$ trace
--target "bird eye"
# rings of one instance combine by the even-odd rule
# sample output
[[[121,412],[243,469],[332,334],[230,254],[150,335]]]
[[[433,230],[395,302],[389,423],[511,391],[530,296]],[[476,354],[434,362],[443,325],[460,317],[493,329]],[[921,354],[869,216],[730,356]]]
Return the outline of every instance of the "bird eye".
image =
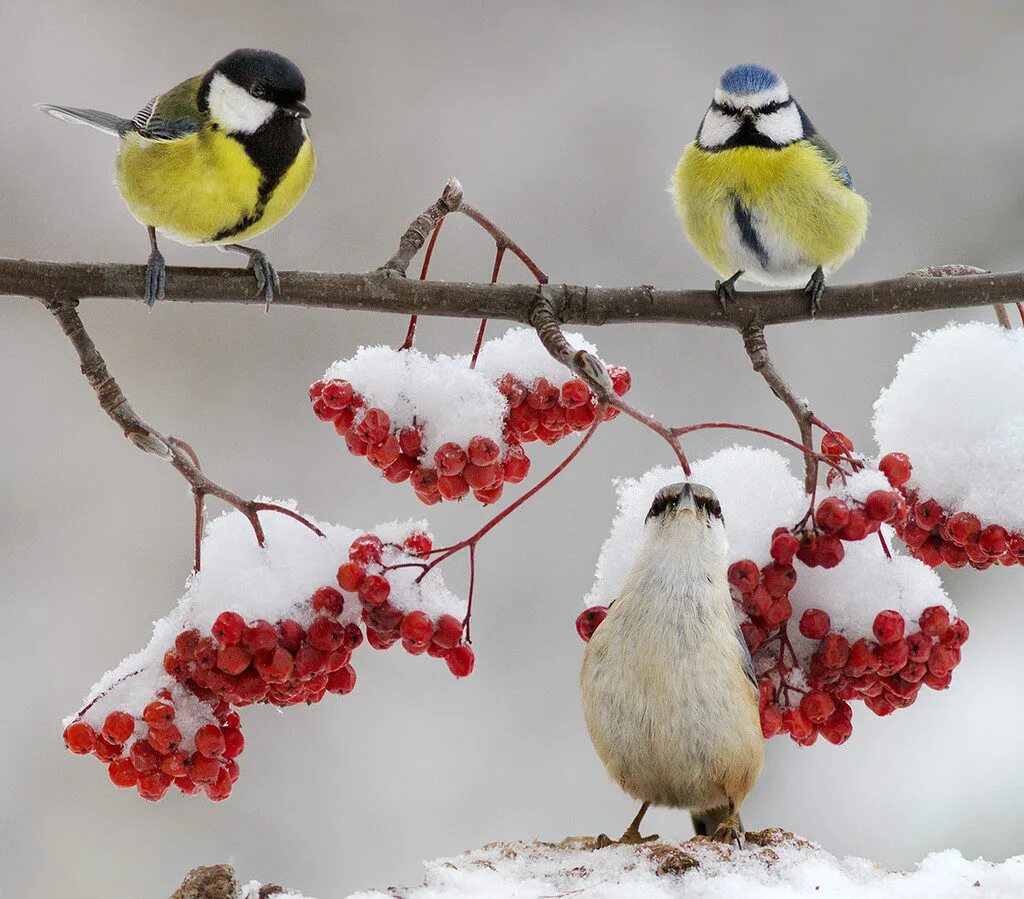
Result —
[[[266,92],[264,87],[258,84],[253,84],[250,89],[250,93],[253,97],[258,98],[263,98]]]

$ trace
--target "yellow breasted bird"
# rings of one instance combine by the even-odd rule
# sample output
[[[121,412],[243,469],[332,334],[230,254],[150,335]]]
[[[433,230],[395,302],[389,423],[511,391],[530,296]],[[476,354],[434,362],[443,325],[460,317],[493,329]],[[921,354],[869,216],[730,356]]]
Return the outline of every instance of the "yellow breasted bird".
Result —
[[[826,274],[836,271],[858,248],[866,232],[869,204],[854,190],[849,170],[833,147],[818,133],[781,78],[764,67],[747,63],[725,71],[693,143],[689,144],[677,166],[671,188],[677,211],[692,245],[724,279],[715,283],[720,304],[734,298],[734,282],[741,277],[769,287],[804,287],[810,299],[812,314],[820,309]]]
[[[156,231],[184,244],[208,244],[245,253],[268,306],[280,284],[276,271],[262,252],[238,243],[268,230],[293,211],[311,183],[315,167],[315,155],[303,120],[309,117],[304,79],[298,68],[285,57],[267,50],[239,49],[226,56],[205,73],[189,79],[151,100],[131,120],[95,110],[48,105],[39,107],[56,118],[85,124],[121,139],[116,164],[116,183],[132,215],[147,228],[151,247],[144,295],[148,306],[165,295],[165,262],[157,246]]]

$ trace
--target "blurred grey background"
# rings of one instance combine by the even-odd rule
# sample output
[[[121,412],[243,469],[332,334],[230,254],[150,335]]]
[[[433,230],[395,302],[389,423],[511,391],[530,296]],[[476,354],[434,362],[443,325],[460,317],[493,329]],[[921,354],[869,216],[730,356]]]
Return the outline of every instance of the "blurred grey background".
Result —
[[[963,261],[998,270],[1020,268],[1024,8],[1008,2],[456,2],[2,2],[1,11],[0,255],[48,259],[145,262],[147,239],[112,188],[113,139],[46,119],[31,107],[39,101],[95,106],[124,114],[238,46],[274,47],[305,71],[320,166],[312,192],[289,220],[257,242],[281,269],[369,270],[388,258],[406,224],[457,174],[469,198],[518,238],[556,282],[710,286],[713,277],[687,245],[664,190],[677,157],[694,133],[722,69],[753,60],[779,69],[816,124],[843,153],[874,211],[867,242],[838,278],[854,282],[896,275],[924,264]],[[559,837],[622,828],[635,809],[607,780],[585,735],[575,684],[583,647],[572,628],[612,511],[611,477],[670,461],[664,445],[624,419],[600,433],[577,464],[481,545],[474,635],[479,664],[472,678],[455,682],[442,666],[400,653],[360,653],[356,693],[307,709],[246,711],[242,778],[228,803],[173,796],[153,806],[111,787],[101,766],[64,751],[59,723],[102,672],[147,640],[151,623],[175,602],[191,561],[191,500],[176,474],[130,447],[97,408],[68,343],[36,301],[0,299],[2,426],[0,430],[0,589],[5,604],[0,673],[0,897],[167,896],[192,864],[232,861],[244,876],[281,882],[326,899],[367,887],[420,880],[420,861],[500,839]],[[844,852],[902,867],[943,846],[999,861],[1023,848],[1020,673],[1021,571],[947,574],[946,585],[973,628],[954,686],[882,721],[858,708],[853,739],[841,748],[770,742],[765,773],[744,811],[751,827],[779,825]],[[366,342],[401,340],[405,319],[364,314],[185,305],[87,301],[81,312],[114,373],[143,417],[193,442],[212,475],[241,493],[293,497],[316,516],[357,526],[424,512],[408,490],[379,480],[310,415],[304,391],[329,363]],[[606,359],[632,367],[636,403],[676,424],[720,418],[791,430],[785,411],[750,370],[737,336],[720,330],[622,326],[591,330]],[[916,330],[943,324],[949,314],[777,327],[768,335],[782,368],[826,420],[868,445],[871,404]],[[432,275],[482,281],[491,270],[491,245],[467,220],[444,229]],[[436,319],[422,324],[419,344],[426,350],[468,350],[475,325]],[[429,511],[438,539],[464,537],[488,514],[471,504]],[[213,249],[188,249],[164,242],[169,264],[226,264]],[[687,815],[657,810],[648,821],[663,836],[688,837]],[[715,450],[726,438],[716,434],[689,441],[692,457]],[[551,469],[566,445],[534,453],[535,472]],[[464,590],[464,568],[451,566],[448,581]],[[511,259],[505,277],[529,280]]]

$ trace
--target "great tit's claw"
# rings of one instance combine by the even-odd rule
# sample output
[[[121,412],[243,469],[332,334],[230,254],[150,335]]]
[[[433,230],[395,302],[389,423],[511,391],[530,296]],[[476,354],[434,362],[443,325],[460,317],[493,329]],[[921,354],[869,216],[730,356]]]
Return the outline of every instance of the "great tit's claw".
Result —
[[[736,301],[735,281],[743,274],[742,270],[735,273],[724,281],[715,280],[715,286],[716,296],[720,307],[723,312],[728,312],[728,303]]]
[[[249,267],[253,270],[257,285],[257,295],[264,295],[266,303],[265,310],[269,312],[269,307],[274,298],[275,292],[279,295],[281,291],[279,275],[267,257],[260,251],[250,251]]]
[[[805,293],[810,297],[810,311],[812,318],[822,309],[822,298],[825,287],[825,278],[821,267],[819,266],[812,274],[805,288]]]
[[[164,259],[159,250],[154,248],[151,252],[147,263],[145,293],[144,299],[150,310],[157,300],[164,298],[166,286],[166,267]]]

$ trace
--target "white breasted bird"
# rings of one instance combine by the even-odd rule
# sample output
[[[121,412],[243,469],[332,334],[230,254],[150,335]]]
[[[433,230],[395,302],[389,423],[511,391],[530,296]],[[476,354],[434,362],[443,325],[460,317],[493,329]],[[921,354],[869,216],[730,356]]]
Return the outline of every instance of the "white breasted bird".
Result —
[[[261,251],[241,245],[239,241],[264,233],[290,213],[305,194],[314,174],[315,158],[304,121],[309,115],[304,77],[294,63],[279,54],[267,50],[241,49],[229,54],[204,73],[187,80],[152,99],[131,120],[96,110],[48,105],[39,107],[54,117],[86,125],[120,138],[120,146],[116,161],[116,183],[132,215],[147,228],[151,247],[144,294],[148,306],[164,296],[166,278],[164,259],[157,246],[158,231],[181,243],[214,245],[247,254],[259,291],[269,304],[280,285],[276,271]]]
[[[738,845],[742,841],[741,804],[759,776],[764,756],[755,679],[750,657],[739,629],[727,578],[727,544],[721,507],[713,491],[698,484],[678,483],[660,490],[645,521],[643,542],[623,588],[589,641],[583,660],[580,683],[585,721],[593,744],[611,778],[642,806],[619,842],[636,843],[656,838],[640,836],[640,822],[650,805],[689,809],[698,833]]]
[[[781,77],[763,66],[745,64],[725,71],[693,142],[688,145],[677,166],[671,187],[677,211],[691,243],[723,280],[715,282],[720,304],[734,298],[734,283],[740,277],[771,287],[805,287],[814,314],[820,307],[826,275],[838,269],[858,248],[866,232],[869,204],[854,190],[849,168],[814,126]]]

